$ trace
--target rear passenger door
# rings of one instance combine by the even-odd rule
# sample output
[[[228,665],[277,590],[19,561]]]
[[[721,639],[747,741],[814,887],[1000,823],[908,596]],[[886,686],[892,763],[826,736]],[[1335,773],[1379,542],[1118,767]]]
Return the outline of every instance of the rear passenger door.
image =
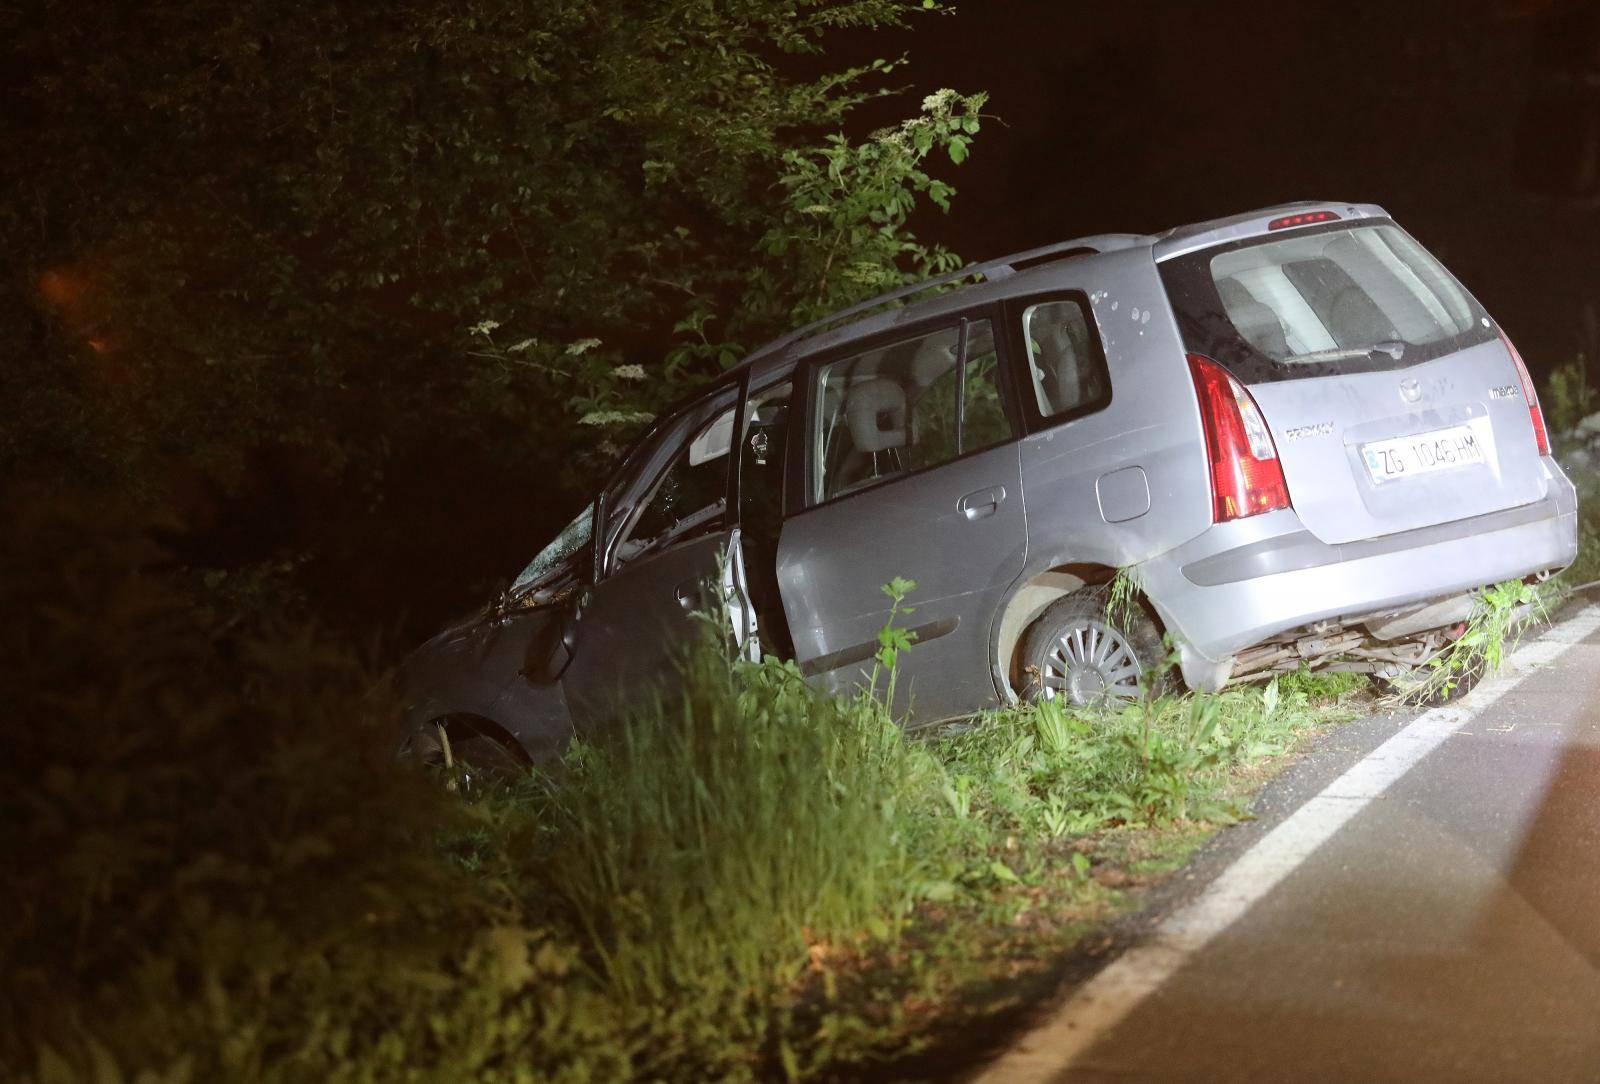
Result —
[[[798,664],[816,683],[841,692],[864,680],[891,605],[881,586],[898,576],[917,581],[899,625],[915,630],[915,645],[902,655],[896,707],[924,723],[974,711],[997,702],[989,657],[989,633],[995,607],[1024,565],[1026,541],[1014,413],[989,311],[804,364],[796,375],[796,394],[805,393],[805,420],[792,445],[804,458],[779,541],[777,567],[781,593]]]

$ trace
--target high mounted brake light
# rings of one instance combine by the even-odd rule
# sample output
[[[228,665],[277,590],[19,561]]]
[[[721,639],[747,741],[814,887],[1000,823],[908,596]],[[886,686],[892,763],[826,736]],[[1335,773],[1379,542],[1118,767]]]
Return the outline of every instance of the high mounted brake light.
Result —
[[[1543,456],[1551,455],[1551,445],[1535,386],[1517,349],[1502,329],[1497,329],[1502,341],[1509,353],[1518,374],[1524,398],[1528,408],[1539,454]]]
[[[1287,228],[1340,220],[1340,215],[1330,211],[1314,211],[1281,217],[1270,221],[1267,227],[1269,231]]]
[[[1292,506],[1284,475],[1270,432],[1257,405],[1240,383],[1215,362],[1198,354],[1187,356],[1197,394],[1206,440],[1209,476],[1213,498],[1213,519],[1218,523]]]

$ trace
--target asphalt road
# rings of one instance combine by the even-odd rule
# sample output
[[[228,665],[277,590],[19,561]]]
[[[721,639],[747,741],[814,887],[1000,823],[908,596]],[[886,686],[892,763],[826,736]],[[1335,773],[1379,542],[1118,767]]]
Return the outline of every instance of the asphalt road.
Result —
[[[1124,940],[1124,952],[1052,1010],[980,1078],[988,1084],[1040,1081],[1600,1081],[1600,629],[1600,610],[1569,617],[1563,646],[1560,627],[1523,651],[1523,664],[1452,711],[1365,720],[1323,747],[1262,797],[1261,822],[1225,835]]]

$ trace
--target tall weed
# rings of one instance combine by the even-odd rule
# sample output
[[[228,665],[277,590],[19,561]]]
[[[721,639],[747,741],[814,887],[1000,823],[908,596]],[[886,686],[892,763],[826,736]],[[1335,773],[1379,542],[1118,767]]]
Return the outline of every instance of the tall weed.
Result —
[[[904,911],[910,860],[905,835],[897,830],[897,801],[912,783],[914,757],[894,723],[870,701],[834,702],[816,699],[793,664],[731,662],[704,647],[687,660],[680,703],[638,716],[609,741],[579,750],[550,802],[551,851],[542,866],[543,881],[565,903],[568,920],[585,931],[607,985],[629,998],[661,998],[706,986],[708,974],[721,976],[732,990],[757,990],[788,981],[806,958],[807,941],[852,937]]]

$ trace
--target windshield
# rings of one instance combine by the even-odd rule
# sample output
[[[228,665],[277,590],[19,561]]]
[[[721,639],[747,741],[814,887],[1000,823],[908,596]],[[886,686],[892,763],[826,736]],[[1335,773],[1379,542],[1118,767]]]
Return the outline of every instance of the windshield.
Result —
[[[1190,349],[1213,358],[1248,382],[1409,365],[1457,350],[1493,334],[1472,299],[1443,266],[1406,233],[1391,223],[1310,231],[1207,250],[1172,261],[1162,269]]]
[[[550,572],[563,564],[591,540],[594,506],[591,502],[548,544],[535,556],[514,581],[509,592],[515,594],[545,578]]]

